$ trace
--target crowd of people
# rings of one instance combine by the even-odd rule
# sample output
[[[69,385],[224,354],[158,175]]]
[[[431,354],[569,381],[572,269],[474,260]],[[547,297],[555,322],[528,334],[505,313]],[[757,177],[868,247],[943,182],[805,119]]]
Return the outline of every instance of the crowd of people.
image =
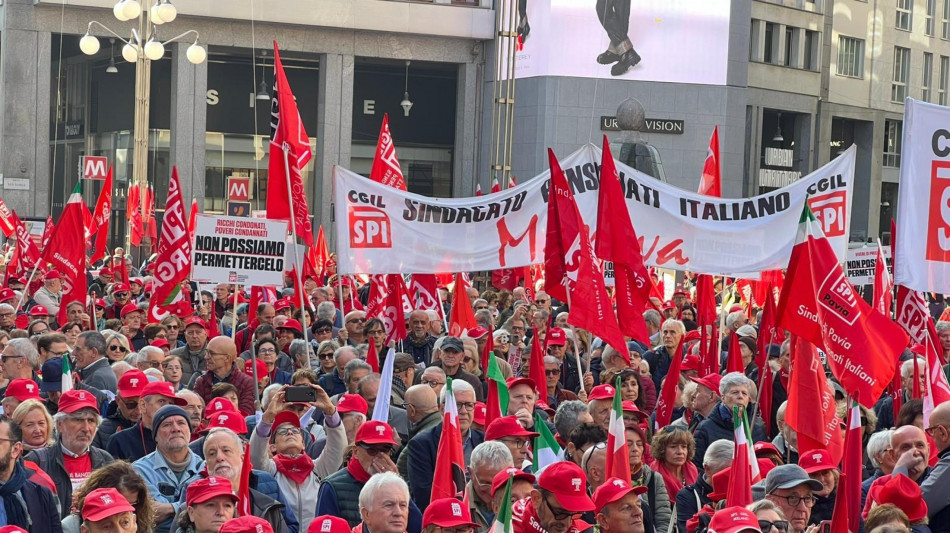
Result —
[[[151,279],[148,267],[126,282],[107,266],[90,275],[90,306],[74,303],[60,314],[62,279],[52,271],[33,279],[12,279],[0,292],[0,499],[0,532],[59,533],[481,533],[511,524],[514,533],[825,533],[835,507],[840,468],[823,449],[799,453],[796,432],[784,422],[791,367],[788,343],[768,345],[767,365],[757,368],[757,309],[722,308],[726,332],[737,336],[746,371],[700,374],[699,335],[689,290],[677,290],[671,300],[643,313],[651,342],[628,341],[629,358],[587,332],[570,326],[570,309],[540,290],[469,290],[452,303],[450,291],[441,288],[444,309],[417,309],[405,315],[407,336],[387,345],[386,321],[365,311],[369,289],[351,277],[308,280],[295,290],[291,278],[275,302],[251,298],[252,290],[222,283],[207,292],[191,282],[196,302],[189,312],[155,321],[148,316]],[[902,354],[902,405],[897,413],[890,395],[862,413],[864,475],[860,524],[867,533],[950,533],[950,404],[937,405],[923,428],[923,402],[915,396],[914,352]],[[465,487],[453,498],[431,498],[442,435],[446,397],[451,389],[463,448]],[[733,414],[745,410],[761,477],[751,488],[755,502],[747,507],[725,505],[736,447]],[[610,477],[607,444],[616,386],[619,390],[631,478]],[[486,353],[505,379],[507,410],[487,423],[488,369],[482,367]],[[672,423],[656,428],[657,399],[667,378],[677,381]],[[478,325],[455,337],[447,333],[450,306],[471,306]],[[757,408],[759,375],[774,374],[769,425]],[[539,435],[552,433],[560,448],[555,461],[537,469]],[[531,379],[529,353],[543,349],[544,382]],[[384,361],[392,356],[391,384],[367,360]],[[945,355],[950,352],[950,322],[937,323]],[[828,372],[843,420],[846,393]],[[383,417],[373,417],[378,398],[390,398]],[[681,375],[669,374],[677,357]]]

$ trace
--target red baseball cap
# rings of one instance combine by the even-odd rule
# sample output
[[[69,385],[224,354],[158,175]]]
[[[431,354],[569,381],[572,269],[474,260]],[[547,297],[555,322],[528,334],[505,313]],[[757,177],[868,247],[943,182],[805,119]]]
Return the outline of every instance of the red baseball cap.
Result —
[[[675,309],[676,305],[670,300],[668,300],[664,302],[663,301],[662,310]]]
[[[122,374],[118,381],[118,393],[124,399],[131,399],[140,397],[142,391],[149,382],[147,376],[142,371],[135,369],[131,369]]]
[[[487,405],[483,402],[475,402],[475,408],[473,416],[473,423],[484,426],[487,419]]]
[[[94,306],[105,309],[104,308],[108,307],[107,303],[104,299],[100,298],[96,298],[95,300],[94,298]]]
[[[102,266],[99,272],[100,276],[101,274],[110,275],[114,272],[113,271],[110,267],[106,266]]]
[[[291,302],[287,299],[281,299],[275,300],[274,304],[275,311],[286,309],[291,307]]]
[[[43,279],[45,281],[60,279],[59,280],[63,279],[62,275],[58,272],[58,271],[52,270],[44,274]]]
[[[280,425],[288,423],[300,429],[300,420],[298,416],[295,412],[288,410],[284,410],[277,414],[271,428],[276,430]]]
[[[266,363],[260,359],[256,359],[257,375],[259,381],[268,376],[268,372]],[[253,378],[254,372],[254,362],[248,358],[244,365],[244,373]]]
[[[528,481],[533,485],[537,478],[533,475],[513,467],[508,467],[498,472],[494,477],[492,481],[492,488],[491,493],[493,497],[496,492],[507,484],[509,477],[513,477],[514,480],[524,480]]]
[[[691,371],[693,370],[698,371],[702,369],[702,363],[699,357],[691,354],[686,356],[683,360],[681,367],[681,371]]]
[[[602,384],[593,388],[590,393],[588,397],[588,401],[597,400],[602,400],[607,399],[612,400],[615,394],[615,388],[608,384]]]
[[[675,290],[673,294],[674,296],[679,295],[687,296],[688,297],[689,295],[687,291],[681,288]]]
[[[539,433],[529,431],[520,424],[516,416],[511,415],[497,418],[490,423],[486,428],[484,440],[488,441],[501,439],[505,437],[527,437],[534,438],[539,436]]]
[[[684,335],[683,340],[684,344],[689,342],[696,341],[701,341],[701,333],[697,330],[691,330]]]
[[[221,526],[218,533],[274,533],[271,524],[265,520],[255,516],[249,515],[230,519]]]
[[[701,378],[697,378],[692,376],[689,377],[690,380],[711,390],[714,394],[719,395],[719,388],[722,377],[720,374],[714,373]]]
[[[300,322],[294,319],[288,319],[282,324],[277,328],[278,330],[283,329],[289,329],[294,331],[302,335],[302,328]]]
[[[781,452],[777,448],[775,445],[770,442],[766,441],[758,441],[753,446],[753,450],[757,456],[761,453],[773,453],[777,455],[782,456]]]
[[[186,320],[181,330],[187,329],[190,325],[198,325],[203,329],[207,329],[207,325],[204,320],[197,316],[192,316]]]
[[[874,504],[881,505],[887,503],[893,504],[905,512],[912,523],[922,520],[928,513],[928,507],[922,497],[922,492],[919,485],[904,474],[894,474],[880,478],[882,482],[874,483],[868,493],[868,500]]]
[[[637,495],[643,494],[648,491],[648,487],[644,486],[640,486],[632,487],[629,481],[617,477],[613,477],[608,479],[599,487],[593,492],[593,500],[596,512],[601,512],[606,505],[617,501],[632,492]]]
[[[100,488],[94,490],[87,494],[83,502],[83,506],[81,514],[83,520],[95,522],[111,516],[127,512],[135,512],[135,510],[123,495],[116,488]],[[61,399],[60,406],[65,395],[72,391],[67,391]]]
[[[342,394],[339,399],[337,405],[337,410],[339,413],[356,412],[366,415],[368,411],[368,403],[359,394]]]
[[[713,490],[708,495],[709,499],[714,502],[717,502],[723,500],[727,497],[727,493],[731,472],[731,468],[727,468],[713,475],[712,482]]]
[[[13,525],[6,526],[0,527],[0,533],[30,533],[25,530],[17,526]]]
[[[14,291],[9,288],[2,288],[0,291],[0,303],[13,300],[16,296]]]
[[[87,408],[93,409],[98,413],[99,409],[95,397],[90,393],[84,390],[72,389],[61,395],[57,411],[69,414],[74,413],[82,409]]]
[[[130,292],[130,286],[123,282],[115,283],[112,287],[112,292],[113,294],[121,292]]]
[[[29,316],[33,317],[38,316],[49,316],[50,314],[46,307],[41,305],[36,305],[31,308],[29,312]]]
[[[584,512],[594,510],[594,503],[587,494],[587,485],[586,475],[575,463],[567,461],[560,461],[552,464],[542,471],[538,479],[538,486],[552,493],[558,503],[564,510],[572,512]]]
[[[804,469],[806,473],[810,474],[818,472],[837,469],[837,467],[834,463],[829,452],[823,449],[814,449],[800,456],[798,464]]]
[[[469,329],[467,333],[468,337],[473,338],[471,339],[476,339],[480,338],[488,333],[487,329],[481,326],[476,326],[475,328]]]
[[[533,390],[537,389],[536,383],[532,379],[525,377],[511,377],[506,380],[506,384],[509,391],[516,386],[521,385],[527,385]]]
[[[566,344],[567,340],[567,336],[565,331],[561,328],[551,328],[548,332],[545,338],[546,345],[551,345],[562,346]]]
[[[248,433],[245,417],[235,410],[230,410],[224,409],[207,416],[209,421],[206,427],[201,430],[201,432],[206,432],[212,428],[221,427],[230,429],[239,435]],[[229,404],[234,408],[230,401],[225,401]]]
[[[161,338],[157,338],[152,341],[151,345],[155,347],[160,347],[158,348],[166,347],[170,346],[170,343],[166,340],[168,339]]]
[[[233,491],[231,482],[227,478],[216,476],[207,476],[209,477],[199,479],[189,484],[186,490],[186,502],[188,506],[202,503],[217,497],[223,496],[231,498],[235,503],[238,499]]]
[[[630,401],[622,401],[621,403],[623,412],[630,412],[641,413],[641,412],[634,402]]]
[[[219,397],[212,400],[205,406],[204,417],[207,418],[221,411],[230,411],[237,412],[237,409],[231,401]]]
[[[141,286],[145,285],[142,279],[142,278],[134,277],[135,278],[130,278],[130,284],[137,284]]]
[[[120,318],[124,318],[128,315],[136,312],[140,312],[145,313],[145,310],[141,309],[134,303],[129,303],[122,307],[120,314]]]
[[[442,498],[430,502],[423,515],[422,524],[424,528],[434,525],[444,528],[452,528],[462,526],[476,528],[481,527],[472,521],[468,507],[459,500],[455,498]]]
[[[345,519],[331,515],[322,515],[313,519],[307,529],[307,533],[350,533],[351,529]]]
[[[171,400],[174,405],[183,406],[187,405],[187,401],[183,398],[179,398],[175,394],[172,384],[168,382],[150,382],[141,389],[140,397],[145,397],[153,395],[161,395]]]
[[[368,420],[361,425],[357,431],[355,442],[358,444],[387,444],[396,445],[393,435],[393,428],[388,424],[383,422],[372,420]]]
[[[4,397],[12,397],[21,402],[31,399],[40,399],[39,390],[39,385],[31,379],[15,379],[10,381],[5,391]]]
[[[733,506],[716,511],[711,520],[708,527],[708,533],[737,533],[741,531],[752,531],[761,533],[757,517],[752,511],[740,506]]]

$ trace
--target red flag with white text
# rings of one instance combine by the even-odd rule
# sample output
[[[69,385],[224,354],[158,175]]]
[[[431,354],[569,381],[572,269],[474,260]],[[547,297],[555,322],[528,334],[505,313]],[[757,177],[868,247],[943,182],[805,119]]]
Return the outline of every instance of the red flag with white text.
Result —
[[[21,271],[32,269],[41,261],[41,252],[32,238],[25,225],[14,211],[13,216],[17,238],[17,244],[19,251],[19,259]]]
[[[673,357],[667,375],[667,377],[662,384],[662,388],[658,396],[655,411],[656,414],[655,419],[654,430],[658,431],[671,423],[673,411],[675,408],[675,402],[683,358],[682,356]],[[683,338],[681,337],[679,344],[674,354],[683,354]]]
[[[62,293],[57,321],[61,324],[68,322],[66,312],[69,303],[80,302],[85,308],[87,295],[86,258],[84,237],[85,233],[82,210],[84,203],[82,195],[82,181],[80,180],[71,194],[43,252],[42,261],[51,265],[51,271],[59,272],[62,276]]]
[[[885,316],[890,317],[893,300],[893,281],[888,270],[885,259],[882,246],[879,241],[878,245],[875,269],[875,274],[873,290],[873,308]]]
[[[188,230],[188,220],[177,171],[177,167],[173,167],[167,197],[155,267],[153,285],[148,314],[148,322],[157,322],[188,299],[182,290],[183,284],[190,274],[192,265],[192,244]]]
[[[12,210],[7,207],[4,201],[0,197],[0,231],[7,237],[12,237],[15,233],[15,224]]]
[[[48,215],[41,240],[41,248],[45,251],[55,227],[55,225],[51,215]],[[83,230],[83,239],[85,243],[85,225],[83,220],[81,210],[80,213],[80,220],[82,224]],[[61,219],[62,221],[62,214]]]
[[[408,302],[407,288],[401,274],[388,274],[387,279],[387,292],[385,301],[381,310],[380,317],[384,325],[386,333],[385,343],[389,346],[392,341],[398,342],[407,337],[406,324],[406,306]]]
[[[791,334],[790,351],[792,366],[788,392],[788,401],[785,418],[786,422],[797,434],[799,455],[803,455],[815,449],[826,449],[831,454],[833,464],[838,464],[843,454],[843,444],[833,391],[825,375],[816,347],[805,338],[794,333]]]
[[[89,262],[94,263],[106,256],[108,252],[108,240],[110,235],[109,228],[111,216],[112,204],[113,170],[110,166],[98,198],[93,215],[92,225],[95,230],[96,237],[94,249]]]
[[[407,187],[398,159],[389,126],[388,113],[383,117],[375,155],[370,173],[370,179],[388,186],[405,191]]]

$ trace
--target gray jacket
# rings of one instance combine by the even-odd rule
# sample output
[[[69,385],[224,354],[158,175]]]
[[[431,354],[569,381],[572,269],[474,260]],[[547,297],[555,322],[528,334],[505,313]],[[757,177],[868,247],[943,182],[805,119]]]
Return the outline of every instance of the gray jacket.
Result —
[[[84,385],[98,389],[101,391],[109,391],[113,393],[117,393],[117,379],[115,373],[111,368],[109,360],[102,356],[99,360],[78,371],[81,380]]]

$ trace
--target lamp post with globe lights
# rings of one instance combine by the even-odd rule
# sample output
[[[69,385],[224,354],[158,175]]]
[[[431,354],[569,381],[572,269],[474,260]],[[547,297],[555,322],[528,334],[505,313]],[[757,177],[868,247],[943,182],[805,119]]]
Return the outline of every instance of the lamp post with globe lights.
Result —
[[[150,87],[150,62],[161,59],[165,53],[165,45],[186,38],[194,37],[194,42],[186,50],[186,58],[195,66],[206,60],[207,52],[198,42],[199,33],[194,30],[189,30],[163,42],[158,36],[158,26],[172,22],[178,17],[177,8],[168,0],[143,0],[145,7],[137,0],[121,0],[113,6],[113,14],[119,22],[134,21],[128,40],[105,25],[95,20],[89,22],[86,33],[79,41],[80,50],[87,55],[95,55],[100,49],[99,39],[90,33],[94,25],[124,43],[121,50],[122,57],[127,61],[135,64],[135,95],[133,145],[133,168],[131,184],[139,185],[140,208],[144,218],[146,205],[149,117]],[[130,248],[131,232],[127,232],[126,250]]]

